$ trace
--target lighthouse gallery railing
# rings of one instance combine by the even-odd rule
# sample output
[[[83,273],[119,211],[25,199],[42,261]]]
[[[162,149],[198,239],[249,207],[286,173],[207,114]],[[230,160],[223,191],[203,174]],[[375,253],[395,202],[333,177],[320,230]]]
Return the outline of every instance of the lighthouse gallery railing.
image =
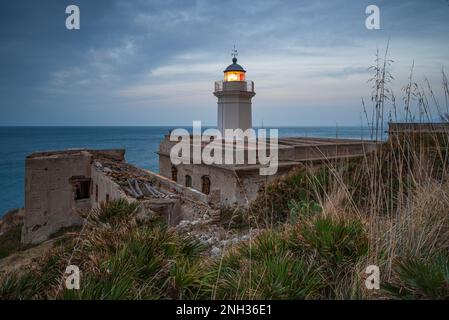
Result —
[[[222,80],[220,81],[216,81],[215,84],[215,92],[220,92],[225,90],[237,90],[249,92],[254,92],[254,82],[250,80],[242,81],[229,81],[227,82]]]

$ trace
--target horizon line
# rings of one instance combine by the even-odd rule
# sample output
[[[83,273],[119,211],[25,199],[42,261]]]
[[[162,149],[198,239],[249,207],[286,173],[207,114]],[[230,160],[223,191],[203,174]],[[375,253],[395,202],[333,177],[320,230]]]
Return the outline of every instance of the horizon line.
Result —
[[[179,124],[175,125],[0,125],[0,128],[67,128],[98,127],[102,127],[106,128],[111,127],[121,127],[152,128],[162,128],[185,127],[192,127],[192,124],[186,125],[182,125]],[[251,127],[254,128],[304,128],[325,127],[332,128],[345,127],[370,128],[370,126],[364,125],[351,125],[345,124],[343,125],[337,124],[335,125],[289,125],[279,126],[273,125],[255,126]],[[203,125],[202,123],[202,127],[214,128],[217,125]]]

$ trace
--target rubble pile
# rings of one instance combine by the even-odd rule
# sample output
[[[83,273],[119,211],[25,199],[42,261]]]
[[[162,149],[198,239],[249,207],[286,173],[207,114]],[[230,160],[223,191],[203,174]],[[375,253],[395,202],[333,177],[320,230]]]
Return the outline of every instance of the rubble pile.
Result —
[[[96,170],[100,170],[105,174],[110,177],[130,196],[137,199],[156,198],[176,198],[176,195],[165,190],[154,187],[154,182],[150,175],[144,171],[134,166],[122,161],[116,161],[107,158],[103,159],[98,159],[95,163]]]
[[[252,229],[237,230],[235,229],[225,229],[222,225],[214,223],[212,219],[206,215],[202,218],[190,221],[188,220],[182,220],[176,228],[179,232],[184,232],[188,235],[192,236],[200,241],[204,245],[209,249],[207,250],[208,254],[214,257],[222,255],[225,250],[240,243],[251,240],[260,234],[261,230],[256,228]]]

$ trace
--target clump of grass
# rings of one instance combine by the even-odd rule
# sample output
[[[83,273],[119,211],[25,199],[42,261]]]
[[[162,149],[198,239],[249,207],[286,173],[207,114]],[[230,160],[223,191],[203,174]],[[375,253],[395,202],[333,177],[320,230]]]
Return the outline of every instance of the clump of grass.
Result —
[[[63,227],[58,230],[49,236],[49,239],[54,239],[65,235],[68,233],[79,233],[82,228],[82,226],[78,225],[74,225],[76,226]]]
[[[383,287],[393,297],[401,299],[449,299],[449,258],[446,252],[430,260],[424,260],[416,258],[410,258],[398,261],[395,267],[395,274],[393,279]]]
[[[249,228],[250,224],[250,216],[248,211],[238,206],[236,207],[231,207],[227,206],[220,209],[220,224],[225,227],[229,229],[245,229]]]
[[[89,218],[93,221],[103,223],[108,223],[113,225],[119,223],[124,220],[129,218],[134,215],[139,206],[138,202],[129,203],[123,199],[118,199],[118,200],[106,203],[107,202],[100,203],[99,207],[92,210],[89,214]]]
[[[301,245],[313,251],[324,263],[328,263],[332,267],[338,268],[348,263],[355,262],[357,259],[366,255],[368,251],[368,243],[367,234],[363,225],[359,219],[350,219],[342,217],[319,217],[303,227],[300,234],[302,238]]]
[[[18,299],[22,300],[27,299],[48,299],[52,298],[51,293],[53,286],[57,285],[59,279],[59,275],[65,261],[64,257],[65,251],[62,247],[57,247],[52,252],[48,252],[45,256],[41,258],[36,266],[31,268],[29,267],[23,270],[7,274],[2,274],[0,277],[0,299]]]
[[[8,256],[12,253],[17,251],[21,249],[21,234],[22,224],[18,224],[5,232],[4,234],[0,235],[0,259],[4,258]]]
[[[298,166],[285,176],[277,179],[260,191],[256,200],[252,203],[247,215],[250,223],[255,221],[260,225],[270,227],[282,224],[290,218],[295,219],[295,215],[299,214],[298,210],[301,205],[303,208],[299,210],[314,211],[320,211],[319,206],[320,200],[328,194],[331,189],[335,187],[334,182],[331,178],[331,172],[324,167],[316,166]]]
[[[288,238],[283,234],[277,231],[267,231],[255,239],[253,243],[243,245],[230,251],[220,260],[214,262],[211,276],[208,278],[211,298],[224,299],[299,299],[316,298],[323,283],[315,263],[307,257],[300,257],[293,251],[289,249]]]
[[[40,285],[39,280],[32,272],[29,271],[21,274],[13,274],[0,278],[0,300],[29,300],[37,297],[40,289]]]
[[[293,224],[296,223],[302,219],[311,217],[321,212],[322,208],[316,201],[312,200],[309,201],[292,199],[288,204],[288,207],[290,211],[288,222]]]

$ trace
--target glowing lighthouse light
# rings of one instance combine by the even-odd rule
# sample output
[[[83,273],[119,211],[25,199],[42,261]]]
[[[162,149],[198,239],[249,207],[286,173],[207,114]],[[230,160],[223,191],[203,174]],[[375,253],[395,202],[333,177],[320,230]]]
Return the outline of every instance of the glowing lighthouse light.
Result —
[[[245,71],[234,71],[228,70],[230,71],[225,71],[224,76],[224,81],[230,82],[231,81],[245,81]],[[236,65],[240,67],[240,66],[236,64]],[[236,60],[238,59],[233,58]]]
[[[225,82],[238,81],[245,81],[245,75],[246,71],[238,64],[237,65],[237,60],[236,56],[238,55],[237,51],[234,46],[232,56],[233,54],[232,64],[228,66],[224,72],[224,80]]]

